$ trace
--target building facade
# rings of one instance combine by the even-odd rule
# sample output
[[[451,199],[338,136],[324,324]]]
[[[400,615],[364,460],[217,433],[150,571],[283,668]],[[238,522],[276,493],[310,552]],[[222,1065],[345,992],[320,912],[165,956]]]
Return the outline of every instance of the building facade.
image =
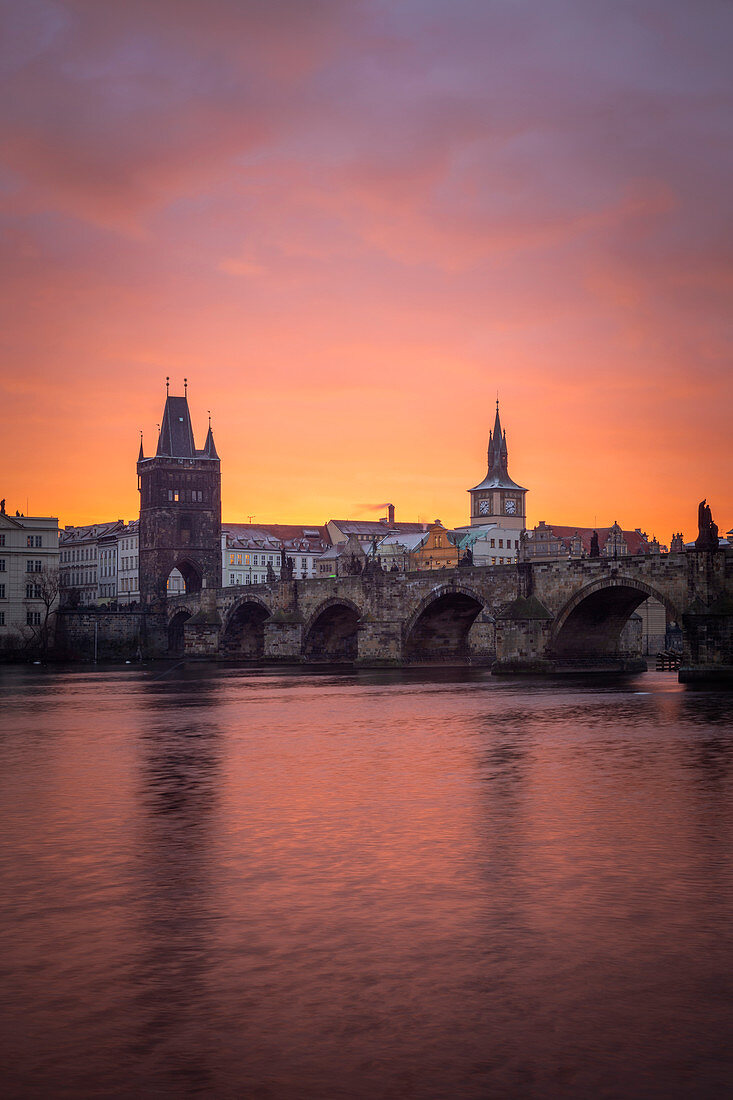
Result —
[[[288,558],[292,558],[294,579],[308,579],[319,575],[318,562],[321,556],[331,545],[326,528],[315,525],[298,525],[282,524],[266,525],[223,523],[222,528],[222,582],[224,586],[265,583],[269,565],[279,579],[283,564]]]
[[[662,552],[662,548],[656,539],[650,539],[641,529],[623,530],[617,522],[607,528],[592,528],[550,524],[542,521],[531,530],[526,532],[522,541],[521,556],[523,561],[554,560],[560,558],[579,558],[591,556],[593,534],[597,535],[598,540],[599,556],[615,558]]]
[[[139,520],[132,520],[117,533],[117,598],[119,603],[124,604],[138,603],[140,597],[139,582],[138,539]]]
[[[59,601],[59,540],[58,519],[54,517],[9,516],[4,511],[4,500],[0,515],[0,648],[7,650],[21,648],[30,645],[47,645],[52,641],[53,617]]]
[[[62,606],[71,605],[90,607],[115,598],[117,583],[117,540],[119,533],[125,526],[122,519],[100,523],[76,526],[68,525],[59,533],[59,554],[60,594]]]

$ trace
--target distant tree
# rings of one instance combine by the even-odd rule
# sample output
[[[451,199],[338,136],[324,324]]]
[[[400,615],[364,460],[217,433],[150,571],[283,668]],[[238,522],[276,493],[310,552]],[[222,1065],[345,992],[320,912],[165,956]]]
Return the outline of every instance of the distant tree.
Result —
[[[34,598],[43,601],[43,610],[40,624],[26,624],[26,643],[28,648],[38,649],[45,654],[49,648],[52,620],[56,613],[58,602],[60,586],[60,576],[58,570],[52,570],[46,567],[39,573],[28,574],[32,579],[34,590]]]

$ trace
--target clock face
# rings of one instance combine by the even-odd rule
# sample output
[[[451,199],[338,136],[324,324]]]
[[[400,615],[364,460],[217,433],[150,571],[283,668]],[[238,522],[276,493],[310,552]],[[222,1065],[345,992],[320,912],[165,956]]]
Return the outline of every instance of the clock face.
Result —
[[[480,515],[488,515],[490,512],[490,500],[484,499],[479,501],[479,506],[478,510]]]
[[[516,500],[512,499],[507,499],[505,502],[505,514],[512,515],[516,514],[517,509],[517,505]]]

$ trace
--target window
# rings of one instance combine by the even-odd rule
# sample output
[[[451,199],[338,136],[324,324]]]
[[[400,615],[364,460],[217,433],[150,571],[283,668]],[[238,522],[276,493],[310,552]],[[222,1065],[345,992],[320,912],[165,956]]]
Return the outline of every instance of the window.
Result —
[[[229,574],[229,584],[233,586],[235,582],[235,578],[233,574]]]
[[[5,613],[4,611],[0,611],[0,625],[5,625]]]
[[[6,560],[4,559],[0,559],[0,572],[5,572],[6,570]]]
[[[0,533],[0,546],[5,546],[6,544],[5,539],[6,537],[4,533]]]
[[[503,539],[499,539],[499,544],[498,542],[499,548],[503,548]]]
[[[497,561],[496,557],[492,557],[492,565],[496,565]]]
[[[40,611],[28,611],[26,614],[26,625],[36,626],[40,625],[41,619],[41,615]]]
[[[27,546],[31,548],[34,544],[32,535],[28,535],[27,538]]]
[[[174,489],[176,490],[173,490],[173,498],[174,502],[179,502],[180,494],[178,489]]]
[[[5,584],[3,583],[1,584],[0,585],[0,599],[4,599],[5,597]]]
[[[495,539],[491,538],[490,543],[491,548],[495,548]]]
[[[42,564],[40,560],[27,560],[26,565],[26,572],[41,572]]]
[[[229,563],[230,565],[234,565],[236,563],[236,559],[235,554],[231,553],[229,559]]]
[[[173,500],[173,491],[169,489],[168,492],[168,500],[171,501]]]
[[[35,538],[35,542],[34,544],[36,548],[40,548],[42,545],[42,536],[36,534]]]

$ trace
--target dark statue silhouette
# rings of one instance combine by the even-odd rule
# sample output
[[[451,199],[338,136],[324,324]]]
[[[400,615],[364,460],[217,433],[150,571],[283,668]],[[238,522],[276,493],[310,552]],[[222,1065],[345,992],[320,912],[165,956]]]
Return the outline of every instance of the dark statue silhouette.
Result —
[[[698,534],[695,544],[696,549],[703,550],[717,550],[719,546],[718,529],[712,518],[711,509],[704,498],[698,506]]]

